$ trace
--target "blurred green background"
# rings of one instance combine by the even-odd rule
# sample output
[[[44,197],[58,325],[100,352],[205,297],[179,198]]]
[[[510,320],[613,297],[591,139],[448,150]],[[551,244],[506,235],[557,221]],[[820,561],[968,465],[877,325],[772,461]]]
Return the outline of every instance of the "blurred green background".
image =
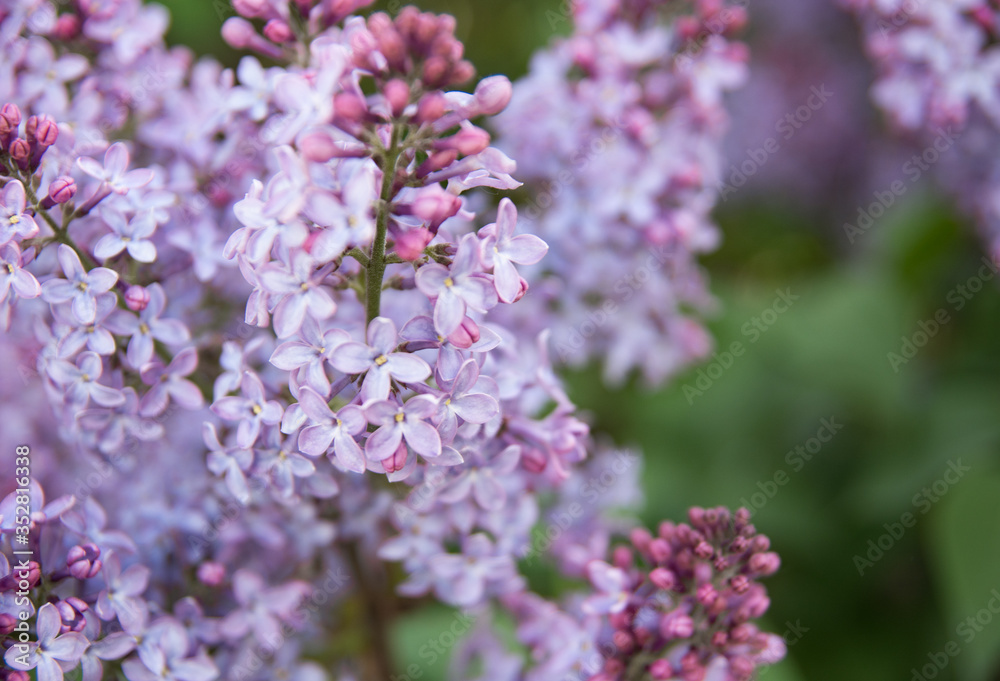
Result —
[[[818,224],[815,214],[796,213],[759,197],[728,206],[719,216],[725,245],[705,261],[721,307],[709,325],[721,351],[737,340],[747,349],[700,396],[686,390],[711,366],[695,367],[662,391],[649,392],[634,384],[615,391],[601,386],[597,367],[568,375],[573,397],[591,414],[596,430],[644,451],[648,503],[643,517],[651,527],[664,518],[681,519],[690,505],[756,505],[754,521],[784,558],[782,570],[767,583],[773,600],[767,623],[773,632],[795,630],[787,659],[764,675],[774,681],[865,679],[927,679],[1000,680],[1000,617],[984,610],[1000,585],[1000,384],[1000,293],[992,280],[957,309],[962,287],[981,270],[983,253],[972,226],[926,188],[909,194],[851,246],[838,225]],[[481,75],[502,71],[514,79],[524,71],[532,51],[569,27],[556,0],[425,0],[421,8],[456,14],[460,35]],[[234,65],[237,57],[218,40],[221,0],[168,0],[175,19],[169,38]],[[455,616],[442,609],[402,619],[395,637],[403,667],[414,661],[428,631],[446,631]],[[949,318],[912,359],[893,368],[888,358],[943,308]],[[808,460],[789,451],[808,446],[826,418],[843,427]],[[800,297],[785,313],[767,316],[779,288]],[[775,321],[756,340],[746,325],[756,318]],[[425,681],[443,678],[446,664],[423,667]],[[944,483],[949,462],[970,470]],[[954,659],[941,654],[952,640],[961,651]],[[905,512],[916,518],[913,527],[902,527]]]

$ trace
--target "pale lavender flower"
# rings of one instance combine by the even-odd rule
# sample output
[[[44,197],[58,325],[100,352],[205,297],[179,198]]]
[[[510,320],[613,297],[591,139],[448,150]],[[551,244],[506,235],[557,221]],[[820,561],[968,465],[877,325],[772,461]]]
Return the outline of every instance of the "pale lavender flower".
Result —
[[[12,289],[19,298],[30,299],[38,297],[41,293],[41,287],[34,275],[24,269],[25,262],[18,244],[10,242],[0,247],[0,302],[6,301]]]
[[[334,457],[337,463],[346,470],[362,473],[366,470],[364,456],[355,438],[366,430],[367,421],[361,409],[352,405],[347,405],[334,414],[323,397],[308,387],[302,387],[299,396],[299,403],[311,424],[300,431],[298,438],[299,450],[310,456],[321,456],[328,453],[332,444]]]
[[[126,219],[124,215],[116,210],[103,210],[100,216],[113,233],[102,236],[94,246],[94,255],[102,260],[106,260],[126,250],[134,260],[144,263],[155,262],[157,255],[156,247],[150,239],[156,229],[156,223],[150,213],[133,216],[131,219]]]
[[[252,632],[258,642],[265,645],[272,645],[281,639],[282,622],[292,622],[300,602],[309,594],[310,587],[302,582],[294,581],[269,588],[260,575],[248,570],[239,570],[233,576],[233,589],[235,597],[241,607],[225,617],[221,626],[221,631],[227,638],[238,639]]]
[[[77,253],[70,247],[60,243],[57,253],[58,259],[66,278],[46,281],[42,286],[42,297],[46,302],[55,303],[72,302],[72,311],[76,321],[82,324],[90,324],[94,322],[97,310],[96,297],[111,290],[118,279],[118,274],[110,269],[99,267],[87,272],[84,268]]]
[[[413,354],[396,351],[398,336],[395,324],[389,318],[377,317],[369,324],[367,335],[368,345],[350,341],[339,346],[329,362],[338,370],[350,374],[366,373],[360,395],[363,401],[383,400],[389,396],[392,379],[404,383],[414,383],[425,380],[431,374],[431,370],[425,361]]]
[[[455,438],[459,418],[468,423],[483,424],[494,418],[501,411],[496,398],[483,392],[476,392],[477,383],[480,379],[480,371],[478,363],[471,359],[463,363],[449,389],[440,399],[433,421],[437,426],[443,441],[449,443]],[[494,383],[492,392],[496,393],[496,387]]]
[[[8,243],[15,237],[26,239],[34,237],[38,233],[39,228],[33,217],[24,213],[26,206],[26,196],[23,184],[18,180],[12,180],[7,183],[0,194],[0,245]]]
[[[144,395],[140,405],[140,413],[144,416],[157,416],[165,410],[170,399],[182,408],[192,410],[200,409],[204,404],[204,399],[199,388],[191,381],[185,378],[194,372],[199,361],[196,348],[186,348],[176,355],[165,368],[159,363],[146,364],[141,372],[141,379],[152,388]]]
[[[104,673],[102,661],[115,660],[120,659],[135,649],[136,641],[134,637],[124,632],[113,632],[101,638],[100,633],[101,625],[99,619],[93,612],[89,611],[84,614],[86,623],[82,633],[91,642],[80,659],[81,681],[101,681]]]
[[[76,667],[89,643],[82,633],[72,632],[60,634],[61,620],[57,607],[51,603],[47,603],[38,610],[36,624],[37,642],[30,642],[27,669],[35,669],[39,681],[61,681],[64,677],[64,666],[67,671]],[[18,646],[9,648],[4,658],[11,669],[24,669],[15,661],[19,657]]]
[[[97,404],[107,407],[118,406],[124,404],[125,398],[121,390],[100,384],[98,380],[103,373],[103,361],[97,353],[88,351],[80,354],[75,365],[63,360],[56,360],[50,364],[48,370],[52,380],[65,390],[69,402],[82,408],[92,399]]]
[[[61,516],[60,520],[69,530],[79,535],[81,541],[94,544],[100,548],[102,552],[107,553],[113,551],[131,553],[136,552],[136,545],[123,531],[106,529],[107,523],[107,514],[103,507],[90,495],[83,503],[76,506]]]
[[[39,37],[34,37],[28,40],[24,64],[27,70],[19,78],[20,95],[27,101],[35,100],[36,110],[57,114],[61,114],[67,111],[68,100],[66,84],[75,81],[85,74],[89,67],[88,60],[80,54],[70,53],[57,57],[51,43]]]
[[[109,147],[105,154],[103,165],[92,158],[84,156],[77,159],[77,164],[87,175],[102,181],[102,186],[106,186],[117,194],[126,194],[129,190],[144,187],[153,180],[154,174],[152,170],[145,168],[128,171],[130,153],[124,143],[118,142]]]
[[[271,364],[284,371],[294,372],[298,381],[312,388],[323,397],[329,395],[331,384],[324,366],[331,358],[339,346],[350,341],[350,337],[343,329],[331,328],[322,333],[319,323],[314,318],[310,317],[305,320],[299,333],[300,340],[287,341],[278,346],[270,357]]]
[[[117,309],[117,297],[112,291],[96,296],[96,312],[93,322],[86,324],[78,322],[73,315],[69,304],[61,304],[53,305],[53,317],[75,327],[62,340],[59,347],[60,353],[64,356],[72,356],[86,345],[90,350],[100,355],[111,355],[116,350],[116,343],[110,330],[104,327],[105,320]]]
[[[138,657],[126,660],[122,667],[128,681],[212,681],[220,676],[218,669],[206,653],[200,652],[194,656],[189,655],[190,644],[186,630],[174,618],[163,618],[153,623],[144,634],[138,649]]]
[[[207,466],[211,472],[224,478],[227,488],[234,497],[242,503],[246,503],[250,497],[245,473],[250,470],[254,460],[253,450],[248,448],[235,447],[223,445],[220,441],[214,423],[204,422],[202,428],[203,440],[209,451],[207,457]]]
[[[263,425],[274,425],[280,422],[283,410],[279,402],[266,400],[263,384],[255,373],[246,370],[241,386],[243,396],[230,396],[219,399],[212,406],[212,411],[225,420],[239,422],[237,430],[237,442],[241,448],[250,448],[257,439]]]
[[[329,292],[322,287],[323,280],[332,269],[332,265],[316,271],[316,262],[307,252],[296,252],[291,257],[290,266],[265,265],[259,272],[261,286],[270,295],[278,300],[273,312],[273,324],[275,332],[279,338],[287,338],[297,333],[308,315],[318,321],[326,320],[336,312],[337,306]]]
[[[435,299],[433,317],[436,330],[445,337],[456,330],[465,316],[467,308],[483,313],[496,304],[496,292],[490,281],[482,272],[478,241],[474,235],[467,235],[460,241],[453,263],[449,269],[435,262],[424,266],[417,271],[415,282],[420,291],[430,298]]]
[[[478,233],[481,237],[485,236],[482,247],[484,265],[494,268],[494,282],[499,299],[507,304],[515,301],[521,288],[521,280],[513,264],[532,265],[538,263],[546,254],[548,247],[540,238],[532,234],[514,235],[517,219],[517,209],[509,199],[505,198],[500,202],[496,223],[485,227]]]
[[[493,544],[485,534],[477,533],[468,537],[463,543],[463,552],[459,554],[444,553],[433,557],[430,562],[435,580],[436,593],[442,600],[460,607],[471,607],[481,602],[490,590],[504,591],[516,585],[517,581],[513,560],[507,555],[498,555]]]
[[[587,567],[587,576],[598,592],[586,599],[582,606],[586,613],[601,615],[614,614],[622,611],[629,601],[628,588],[629,581],[625,572],[602,561],[594,560]]]
[[[148,614],[148,608],[142,597],[149,583],[150,569],[140,564],[133,564],[122,572],[119,556],[113,551],[105,554],[103,572],[106,588],[100,592],[94,609],[99,617],[105,621],[117,618],[123,629],[129,634],[138,635],[143,631]]]
[[[442,455],[442,445],[439,432],[426,420],[436,412],[437,400],[429,395],[417,395],[401,405],[391,400],[377,401],[366,407],[365,414],[370,423],[380,427],[370,435],[366,443],[365,451],[369,458],[381,461],[391,457],[404,440],[419,455],[431,459]]]

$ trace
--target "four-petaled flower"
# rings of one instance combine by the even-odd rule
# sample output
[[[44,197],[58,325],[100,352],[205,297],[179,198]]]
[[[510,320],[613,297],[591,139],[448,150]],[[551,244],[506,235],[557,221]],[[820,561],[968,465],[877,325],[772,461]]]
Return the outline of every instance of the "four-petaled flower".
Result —
[[[25,670],[36,669],[38,681],[62,681],[64,666],[68,670],[75,668],[90,642],[81,634],[76,632],[60,633],[62,622],[59,612],[54,604],[47,603],[38,610],[36,624],[37,642],[28,643],[29,649],[26,667],[15,661],[24,654],[17,645],[8,649],[5,659],[10,668],[16,670]]]
[[[283,411],[279,401],[266,401],[263,384],[255,373],[247,371],[244,375],[241,387],[243,395],[223,397],[212,405],[212,411],[225,420],[240,422],[237,429],[237,443],[242,448],[249,448],[256,442],[263,424],[272,425],[280,422]]]
[[[470,423],[479,424],[487,423],[499,413],[499,404],[495,398],[482,392],[473,392],[479,377],[479,364],[474,360],[470,359],[463,363],[451,386],[450,392],[443,396],[433,419],[439,430],[443,440],[450,443],[456,435],[458,418]],[[492,385],[493,391],[496,392],[496,386]]]
[[[540,261],[548,251],[548,247],[542,239],[532,234],[514,235],[517,219],[517,211],[511,199],[505,198],[500,202],[496,224],[484,227],[479,233],[481,237],[485,236],[483,243],[483,261],[486,266],[494,268],[494,283],[499,299],[506,303],[515,302],[521,287],[520,278],[513,264],[532,265]]]
[[[265,266],[260,273],[260,282],[263,289],[273,296],[281,298],[273,311],[273,324],[275,332],[279,338],[286,338],[298,332],[306,318],[307,311],[313,319],[324,320],[336,313],[336,304],[328,292],[320,286],[327,273],[332,270],[332,266],[322,268],[317,273],[315,269],[316,261],[307,253],[299,251],[293,256],[289,268],[272,265]]]
[[[199,388],[191,381],[184,378],[194,372],[198,363],[198,356],[195,348],[189,347],[178,353],[166,367],[158,363],[152,363],[145,366],[141,372],[141,377],[144,382],[152,386],[142,399],[140,406],[141,416],[155,416],[161,414],[166,408],[170,398],[181,407],[192,410],[200,409],[204,403],[204,399]]]
[[[0,247],[0,304],[8,298],[11,288],[19,298],[30,299],[38,297],[41,292],[40,284],[32,274],[23,268],[24,263],[19,245],[15,243],[8,243]]]
[[[84,407],[90,399],[102,406],[108,407],[119,406],[125,402],[125,398],[121,391],[101,384],[97,382],[103,372],[103,363],[99,355],[94,352],[88,351],[79,355],[75,366],[66,360],[55,360],[47,367],[50,377],[65,390],[70,403]]]
[[[7,183],[0,195],[0,245],[8,243],[16,236],[26,239],[34,237],[39,231],[38,225],[30,215],[23,214],[26,207],[26,197],[24,188],[20,180],[14,180]]]
[[[429,365],[422,359],[413,354],[396,351],[398,336],[395,324],[389,318],[377,317],[369,324],[367,335],[368,345],[356,342],[349,342],[339,346],[331,358],[331,363],[337,370],[350,374],[359,374],[367,372],[362,386],[361,395],[363,401],[383,400],[389,396],[392,378],[403,383],[414,383],[425,380],[432,373]]]
[[[299,396],[299,405],[312,424],[301,430],[298,439],[299,450],[309,456],[319,456],[326,454],[332,444],[336,462],[347,470],[363,473],[366,469],[364,456],[354,437],[365,431],[367,422],[361,409],[355,406],[349,405],[342,408],[335,415],[324,398],[308,387],[302,387]]]
[[[625,609],[628,602],[628,575],[622,570],[597,559],[587,564],[587,573],[590,580],[599,593],[589,597],[585,600],[582,607],[588,613],[601,615],[618,613]]]
[[[95,320],[97,309],[96,296],[110,291],[118,279],[118,274],[110,269],[98,267],[88,272],[84,268],[77,253],[68,245],[60,244],[57,253],[58,259],[66,278],[46,281],[42,286],[42,297],[46,302],[53,303],[72,302],[72,312],[77,321],[82,324],[92,324]]]
[[[103,570],[106,586],[105,590],[101,591],[98,597],[95,609],[99,617],[104,620],[118,619],[124,631],[133,634],[139,634],[143,631],[148,614],[147,605],[141,597],[148,585],[150,569],[140,564],[133,564],[122,572],[120,561],[116,553],[110,552],[105,555]]]
[[[456,330],[465,316],[468,307],[478,312],[485,312],[496,304],[496,289],[482,272],[479,250],[479,242],[474,235],[469,234],[462,238],[450,269],[436,263],[425,265],[418,270],[415,277],[416,286],[425,295],[435,300],[433,315],[434,325],[439,334],[447,336]]]
[[[123,214],[115,210],[103,210],[100,215],[113,233],[102,236],[94,246],[94,255],[102,260],[106,260],[126,250],[133,259],[139,262],[150,263],[156,260],[157,252],[154,244],[149,239],[156,229],[156,223],[151,213],[144,213],[127,220]]]
[[[103,165],[92,158],[84,156],[77,159],[77,164],[86,174],[99,180],[115,193],[120,194],[125,194],[131,189],[141,188],[152,181],[154,174],[152,170],[144,168],[129,171],[130,154],[124,143],[118,142],[109,147],[105,154]]]
[[[391,400],[378,401],[371,404],[364,410],[369,422],[380,427],[368,437],[365,450],[370,459],[381,461],[392,456],[403,440],[418,454],[430,460],[442,454],[442,445],[439,433],[426,419],[436,411],[437,399],[427,395],[417,395],[401,405]]]
[[[161,286],[153,283],[147,288],[150,298],[146,307],[136,316],[124,310],[118,310],[108,321],[109,328],[117,334],[131,336],[126,353],[126,358],[132,367],[140,369],[151,360],[154,352],[154,340],[173,345],[181,344],[190,340],[190,333],[181,321],[172,319],[159,319],[166,305],[166,297]]]
[[[322,333],[318,322],[311,317],[306,319],[299,333],[301,340],[291,340],[279,345],[270,357],[271,364],[284,371],[294,371],[296,380],[312,388],[323,397],[329,394],[331,385],[324,366],[339,346],[350,341],[350,337],[344,330],[332,328]]]

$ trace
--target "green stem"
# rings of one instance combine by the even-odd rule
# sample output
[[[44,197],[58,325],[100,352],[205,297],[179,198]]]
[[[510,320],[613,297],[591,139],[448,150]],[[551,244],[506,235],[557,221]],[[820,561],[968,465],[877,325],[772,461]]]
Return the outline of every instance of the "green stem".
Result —
[[[53,230],[55,240],[67,245],[76,252],[85,268],[89,270],[96,268],[98,264],[82,249],[78,247],[69,235],[67,229],[57,224],[48,211],[42,208],[39,200],[30,182],[21,182],[24,187],[26,196],[33,208],[36,215],[41,217]]]
[[[383,279],[386,265],[385,249],[390,210],[390,203],[396,172],[396,167],[401,154],[398,144],[399,127],[393,126],[390,145],[384,157],[383,175],[376,221],[376,233],[366,270],[366,316],[369,323],[380,315],[380,305]]]

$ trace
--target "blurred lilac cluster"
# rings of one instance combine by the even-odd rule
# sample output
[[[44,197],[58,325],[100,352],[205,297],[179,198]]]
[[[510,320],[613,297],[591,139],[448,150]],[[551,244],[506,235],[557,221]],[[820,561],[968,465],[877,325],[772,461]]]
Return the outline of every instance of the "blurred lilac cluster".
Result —
[[[917,150],[910,170],[917,175],[928,170],[956,195],[965,209],[976,217],[992,258],[1000,257],[1000,168],[994,150],[1000,137],[1000,99],[997,95],[1000,78],[1000,48],[996,47],[1000,31],[1000,9],[995,2],[984,0],[841,0],[861,21],[868,53],[876,68],[878,78],[871,93],[875,102],[899,131],[909,136]]]
[[[551,325],[558,361],[575,364],[600,356],[609,380],[617,383],[637,368],[655,385],[710,352],[711,341],[694,313],[712,304],[696,257],[715,248],[719,237],[710,216],[722,181],[720,144],[728,119],[722,97],[745,81],[746,47],[729,39],[746,21],[745,3],[705,0],[685,1],[623,0],[616,2],[574,2],[575,31],[534,56],[529,75],[515,85],[511,106],[497,119],[500,146],[518,161],[519,176],[529,184],[526,214],[531,228],[553,247],[517,320],[518,327],[539,329]]]
[[[542,261],[550,246],[522,226],[510,198],[490,208],[483,191],[513,191],[515,163],[477,122],[506,108],[513,88],[502,75],[480,80],[471,93],[453,89],[474,78],[451,17],[404,8],[396,15],[353,16],[371,0],[238,0],[221,33],[231,45],[264,57],[244,56],[235,71],[164,44],[165,11],[133,0],[60,4],[39,0],[0,0],[0,234],[2,326],[0,362],[13,379],[0,383],[0,464],[12,471],[15,446],[31,445],[31,484],[23,494],[2,474],[0,513],[0,636],[7,664],[0,679],[56,681],[79,667],[84,679],[258,680],[385,679],[393,673],[387,631],[401,600],[429,597],[485,615],[506,609],[522,622],[521,642],[537,654],[526,664],[478,628],[457,660],[499,656],[490,679],[588,678],[605,668],[592,656],[603,633],[600,612],[532,595],[517,563],[544,557],[569,577],[583,578],[631,526],[608,511],[635,505],[639,467],[634,458],[594,442],[548,362],[553,276],[530,295],[524,269]],[[653,155],[671,169],[667,186],[651,175],[649,194],[628,199],[642,225],[611,220],[600,227],[625,259],[666,253],[660,268],[676,305],[703,298],[690,254],[711,242],[706,220],[721,91],[740,77],[743,52],[702,28],[726,16],[737,26],[742,14],[703,2],[668,31],[651,25],[660,8],[644,3],[581,11],[579,47],[621,52],[602,86],[621,128],[620,153]],[[707,346],[703,332],[674,309],[642,325],[669,363],[649,368],[658,378]],[[30,508],[31,566],[12,560],[18,507],[26,499]],[[567,305],[590,289],[554,264]],[[649,77],[623,102],[614,79],[641,72]],[[574,237],[544,231],[561,248],[555,263],[573,259]],[[360,629],[364,643],[343,651],[330,642]],[[14,632],[24,612],[32,616],[30,644]],[[587,91],[586,81],[564,72],[564,88]],[[612,63],[593,50],[585,64]],[[677,58],[666,72],[648,65]]]

